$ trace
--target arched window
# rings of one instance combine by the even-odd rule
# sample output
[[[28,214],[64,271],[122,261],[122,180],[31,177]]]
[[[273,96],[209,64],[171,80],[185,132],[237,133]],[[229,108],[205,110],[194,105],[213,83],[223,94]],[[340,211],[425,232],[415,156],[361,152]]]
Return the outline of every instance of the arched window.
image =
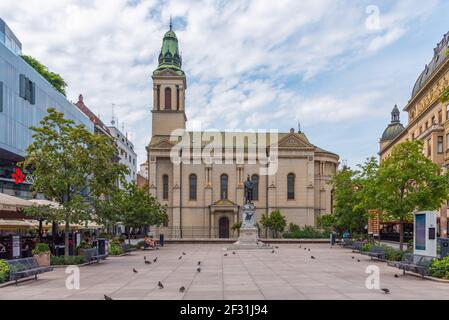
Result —
[[[167,110],[171,110],[172,106],[171,101],[171,88],[167,87],[166,89],[165,87],[165,109]]]
[[[290,200],[294,200],[295,198],[295,176],[293,173],[289,173],[287,177],[287,199]]]
[[[259,200],[259,176],[257,175],[252,175],[251,180],[252,181],[254,186],[253,191],[253,200]]]
[[[163,200],[168,200],[169,188],[169,180],[168,175],[163,175],[162,179],[163,181]]]
[[[195,174],[191,174],[189,177],[189,200],[193,200],[193,201],[197,200],[197,177]]]
[[[227,199],[228,199],[228,177],[226,174],[222,174],[220,178],[220,196],[222,200]]]

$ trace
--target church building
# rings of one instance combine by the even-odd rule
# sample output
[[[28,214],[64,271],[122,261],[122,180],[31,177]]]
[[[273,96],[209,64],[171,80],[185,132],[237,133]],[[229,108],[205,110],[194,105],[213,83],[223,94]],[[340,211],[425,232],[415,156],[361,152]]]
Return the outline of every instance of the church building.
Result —
[[[262,215],[277,209],[286,217],[288,224],[293,223],[302,226],[316,226],[317,218],[332,212],[332,188],[329,182],[336,173],[339,162],[339,156],[313,145],[303,132],[293,130],[275,135],[268,134],[258,134],[255,140],[247,139],[248,133],[242,132],[227,133],[236,138],[229,140],[225,138],[225,133],[218,132],[214,134],[223,143],[220,148],[225,151],[224,155],[215,152],[209,161],[173,161],[173,155],[191,158],[195,151],[204,152],[208,143],[200,137],[207,132],[195,132],[185,131],[187,119],[186,114],[185,96],[187,88],[187,79],[182,67],[182,58],[179,52],[177,36],[170,25],[170,29],[164,36],[157,69],[152,74],[153,84],[152,136],[147,148],[148,160],[148,181],[150,193],[156,196],[160,203],[167,206],[169,222],[156,230],[169,238],[232,238],[238,236],[232,227],[241,220],[239,209],[244,203],[244,182],[249,177],[254,184],[253,198],[256,208],[256,221],[260,221]],[[251,161],[250,150],[251,146],[261,149],[268,159],[276,161],[276,170],[263,174],[261,168],[270,166]],[[177,144],[183,135],[191,138],[190,150],[176,149]],[[236,147],[228,143],[236,140],[243,140],[243,161],[238,161]],[[231,150],[233,161],[221,161],[226,152]],[[262,144],[264,138],[269,142]]]

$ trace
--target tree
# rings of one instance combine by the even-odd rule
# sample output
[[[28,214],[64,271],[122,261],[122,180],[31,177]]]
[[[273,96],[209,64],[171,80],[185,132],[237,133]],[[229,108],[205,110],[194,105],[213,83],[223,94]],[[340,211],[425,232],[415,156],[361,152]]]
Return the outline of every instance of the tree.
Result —
[[[270,224],[269,215],[268,213],[263,213],[265,214],[262,214],[260,222],[262,226],[265,230],[265,238],[268,238],[268,232]]]
[[[48,68],[42,64],[36,59],[30,56],[24,55],[20,56],[32,67],[46,79],[54,88],[65,96],[66,96],[66,90],[67,84],[63,78],[58,74],[52,72],[48,70]]]
[[[240,234],[240,230],[242,226],[242,221],[240,221],[238,222],[234,224],[233,224],[232,229],[235,233],[236,231],[239,237]]]
[[[279,232],[283,232],[287,224],[286,217],[282,215],[280,211],[279,210],[275,210],[268,214],[263,214],[260,221],[262,225],[265,229],[265,236],[267,239],[268,235],[268,230],[270,230],[274,237],[278,237]]]
[[[127,170],[125,166],[117,163],[115,159],[116,150],[111,142],[104,136],[91,133],[82,125],[75,125],[73,121],[65,119],[63,114],[52,108],[48,108],[48,113],[40,123],[41,127],[30,127],[34,131],[33,142],[27,149],[27,155],[22,164],[24,171],[31,171],[35,179],[32,187],[34,191],[44,194],[48,199],[58,202],[61,207],[62,219],[65,223],[65,256],[69,255],[69,235],[70,223],[76,223],[87,221],[92,218],[92,204],[91,199],[116,188],[116,182]]]
[[[103,219],[112,223],[123,223],[126,228],[127,232],[128,241],[130,241],[130,229],[153,225],[160,225],[168,221],[168,217],[166,213],[166,207],[161,205],[154,196],[150,195],[147,187],[143,188],[138,187],[134,182],[128,183],[122,178],[121,184],[124,186],[124,189],[115,190],[108,201],[103,201],[102,207],[104,210]]]
[[[43,221],[51,221],[52,223],[56,223],[61,220],[62,216],[61,215],[61,210],[54,208],[50,205],[41,205],[33,204],[32,206],[23,208],[23,212],[28,216],[33,218],[39,221],[39,229],[38,233],[39,237],[39,242],[42,242],[42,225]]]
[[[367,194],[371,195],[371,203],[375,209],[381,210],[386,217],[390,220],[399,222],[400,228],[400,250],[403,251],[404,229],[404,223],[412,220],[414,211],[429,210],[436,210],[448,199],[449,189],[449,174],[442,175],[440,171],[440,167],[423,155],[423,145],[421,141],[407,141],[394,147],[390,156],[382,162],[376,174],[370,177],[366,183]]]
[[[362,233],[367,223],[367,218],[366,211],[361,204],[361,191],[363,183],[363,174],[359,171],[352,170],[348,167],[345,167],[335,175],[332,180],[331,183],[334,189],[334,211],[331,218],[327,218],[338,231],[345,231]]]

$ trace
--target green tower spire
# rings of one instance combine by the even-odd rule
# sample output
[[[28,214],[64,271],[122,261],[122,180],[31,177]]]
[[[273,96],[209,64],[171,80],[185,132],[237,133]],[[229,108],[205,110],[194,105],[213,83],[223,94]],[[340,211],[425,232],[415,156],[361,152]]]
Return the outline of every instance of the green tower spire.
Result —
[[[158,67],[154,73],[156,74],[162,70],[167,69],[167,68],[176,71],[179,75],[184,75],[184,72],[182,70],[182,58],[179,53],[178,44],[178,40],[175,33],[172,28],[172,18],[170,18],[169,32],[168,30],[164,36],[161,50],[158,61]]]

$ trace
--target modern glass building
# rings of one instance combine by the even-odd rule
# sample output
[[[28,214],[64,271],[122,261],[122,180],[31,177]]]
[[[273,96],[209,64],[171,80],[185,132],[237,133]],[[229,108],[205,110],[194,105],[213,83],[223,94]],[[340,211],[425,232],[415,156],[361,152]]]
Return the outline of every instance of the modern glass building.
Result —
[[[26,148],[32,143],[32,132],[28,127],[33,126],[38,126],[41,119],[46,115],[48,107],[53,107],[58,111],[64,113],[66,118],[71,119],[78,124],[84,124],[89,131],[94,132],[94,125],[87,116],[61,94],[45,79],[20,57],[22,47],[20,42],[8,27],[4,21],[0,19],[0,142],[0,192],[24,198],[31,198],[30,187],[30,181],[16,184],[12,176],[17,162],[22,161],[26,153]]]
[[[22,45],[21,43],[8,26],[0,17],[0,42],[9,49],[13,52],[18,55],[20,55],[22,50]]]

